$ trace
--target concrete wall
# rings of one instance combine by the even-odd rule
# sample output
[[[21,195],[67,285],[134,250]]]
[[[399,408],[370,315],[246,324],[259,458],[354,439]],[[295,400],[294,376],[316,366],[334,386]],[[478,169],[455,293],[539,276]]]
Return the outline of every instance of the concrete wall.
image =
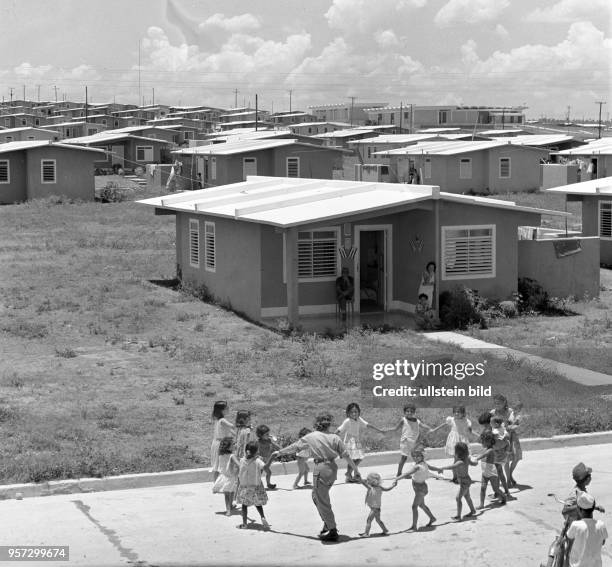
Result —
[[[72,199],[93,200],[95,195],[94,164],[97,153],[89,151],[78,150],[49,146],[44,146],[40,148],[33,148],[27,152],[27,199],[46,198],[52,195],[63,195]],[[41,182],[41,163],[43,159],[56,159],[56,183],[49,184]]]
[[[494,148],[489,151],[489,180],[488,185],[491,193],[500,193],[535,190],[541,186],[541,177],[540,159],[549,157],[549,152],[545,150],[509,145],[505,147]],[[499,158],[510,158],[511,168],[509,178],[499,178]]]
[[[541,189],[545,189],[549,188],[562,186],[579,182],[578,173],[578,168],[576,165],[554,164],[541,164],[540,166],[542,173],[542,182]]]
[[[586,196],[582,197],[582,234],[585,236],[599,236],[599,201],[612,201],[612,196],[600,195],[602,196]],[[612,265],[612,239],[601,239],[600,246],[600,263],[604,265]]]
[[[342,154],[339,152],[322,149],[317,149],[306,146],[298,146],[296,147],[288,146],[276,148],[273,152],[273,174],[264,173],[264,175],[270,175],[284,177],[287,175],[286,164],[287,157],[299,157],[300,164],[299,175],[300,178],[326,179],[332,179],[332,174],[335,164],[342,165]]]
[[[595,237],[588,238],[559,238],[543,240],[519,240],[518,245],[518,277],[527,277],[536,280],[548,293],[552,297],[564,298],[570,296],[582,297],[586,294],[590,297],[598,297],[600,288],[599,239]],[[554,248],[554,242],[572,241],[579,240],[582,248],[581,252],[558,258]]]
[[[182,280],[195,286],[204,284],[212,295],[221,301],[231,304],[232,309],[241,312],[254,319],[259,319],[261,306],[261,273],[260,226],[254,223],[242,222],[197,214],[177,213],[177,267],[182,276]],[[204,260],[204,235],[205,221],[213,221],[215,225],[216,259],[216,272],[205,271]],[[191,218],[199,220],[200,234],[200,268],[195,268],[189,265],[189,222]]]
[[[6,184],[0,183],[0,204],[9,204],[27,200],[26,151],[20,151],[18,152],[10,152],[0,154],[0,160],[7,160],[9,163],[9,175],[10,183]]]

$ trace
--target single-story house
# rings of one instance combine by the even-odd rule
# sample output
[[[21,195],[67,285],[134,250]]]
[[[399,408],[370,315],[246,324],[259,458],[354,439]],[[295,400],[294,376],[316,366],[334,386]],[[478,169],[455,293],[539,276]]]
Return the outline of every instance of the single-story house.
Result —
[[[44,198],[53,195],[63,195],[70,198],[86,200],[93,200],[95,191],[94,172],[94,163],[97,157],[104,152],[99,150],[61,143],[53,143],[43,140],[0,143],[0,204],[10,204],[36,198]]]
[[[398,182],[407,182],[415,177],[409,173],[416,169],[420,182],[437,185],[444,191],[455,193],[503,193],[538,189],[541,184],[541,176],[540,161],[550,156],[547,150],[526,146],[516,145],[508,141],[493,140],[485,141],[454,141],[426,141],[402,148],[376,154],[391,157],[390,167],[397,177]]]
[[[311,136],[324,133],[350,128],[350,124],[338,122],[303,122],[305,123],[293,124],[288,126],[291,131],[296,134]]]
[[[0,143],[37,140],[58,141],[60,136],[59,132],[45,129],[28,127],[18,128],[4,129],[0,130]]]
[[[69,121],[43,125],[40,126],[41,128],[59,132],[61,139],[70,139],[70,143],[72,143],[72,138],[88,136],[93,135],[101,131],[106,129],[104,126],[97,124],[80,121]]]
[[[315,135],[314,137],[319,139],[324,140],[324,144],[330,146],[348,148],[349,143],[354,141],[372,137],[378,133],[376,125],[371,127],[358,127],[341,130],[337,130]]]
[[[192,188],[197,190],[200,177],[204,188],[230,184],[245,180],[248,175],[261,175],[285,177],[328,179],[332,178],[334,169],[341,168],[341,157],[344,150],[306,143],[294,139],[275,138],[269,139],[243,140],[218,144],[212,144],[181,149],[171,153],[182,163],[182,175],[192,179]]]
[[[133,170],[138,167],[145,169],[146,165],[152,163],[165,163],[171,160],[169,152],[176,145],[165,140],[141,136],[136,136],[129,133],[109,133],[103,132],[96,135],[82,137],[71,139],[69,143],[106,150],[104,154],[99,156],[96,162],[97,169],[110,169],[120,167],[126,170]]]
[[[246,181],[216,188],[176,194],[139,201],[155,208],[156,214],[176,215],[176,256],[179,278],[196,286],[204,285],[212,295],[255,320],[287,316],[291,325],[298,325],[300,315],[335,313],[335,280],[346,266],[355,279],[355,312],[380,311],[414,311],[422,272],[429,261],[436,262],[436,294],[461,285],[477,290],[485,298],[510,299],[518,288],[518,232],[521,225],[539,225],[541,214],[565,214],[517,205],[512,202],[442,192],[435,186],[329,180],[249,176]]]
[[[606,177],[597,179],[545,189],[546,192],[566,195],[567,201],[578,201],[582,203],[582,236],[598,236],[600,240],[600,263],[612,267],[612,177]]]
[[[580,167],[581,174],[580,179],[584,181],[606,177],[612,175],[612,138],[608,138],[599,139],[578,147],[557,152],[552,155],[565,160],[576,160]]]
[[[524,145],[542,148],[551,151],[557,151],[571,148],[582,144],[572,136],[564,134],[530,134],[520,135],[520,134],[504,136],[502,134],[490,136],[490,138],[503,141],[510,142],[517,145]]]

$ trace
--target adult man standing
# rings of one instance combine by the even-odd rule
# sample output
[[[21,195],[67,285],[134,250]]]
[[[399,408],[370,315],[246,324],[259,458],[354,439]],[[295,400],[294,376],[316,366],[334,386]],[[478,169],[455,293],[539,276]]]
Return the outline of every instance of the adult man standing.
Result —
[[[273,456],[291,454],[304,449],[309,448],[315,464],[313,475],[312,499],[324,524],[319,536],[322,541],[338,541],[338,532],[334,514],[331,505],[329,492],[337,477],[338,466],[334,460],[340,456],[344,458],[354,472],[355,476],[359,475],[358,468],[348,454],[342,441],[338,435],[328,432],[334,418],[329,414],[324,414],[317,417],[314,424],[315,431],[309,433],[294,443],[274,453]]]

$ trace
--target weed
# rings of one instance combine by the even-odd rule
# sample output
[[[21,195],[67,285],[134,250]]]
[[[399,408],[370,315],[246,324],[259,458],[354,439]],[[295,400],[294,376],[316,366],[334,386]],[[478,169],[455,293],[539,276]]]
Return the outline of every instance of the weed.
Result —
[[[182,312],[182,311],[177,313],[176,318],[178,322],[184,322],[194,318],[198,316],[197,315],[193,313],[186,312]]]
[[[14,388],[21,388],[25,385],[25,381],[23,377],[19,375],[16,371],[12,371],[14,372],[4,373],[2,380],[2,384]]]
[[[204,325],[201,323],[197,323],[194,327],[194,331],[197,332],[203,332],[204,330]]]
[[[48,329],[43,323],[32,323],[27,321],[19,320],[11,323],[4,323],[1,328],[1,330],[17,337],[30,340],[37,339],[42,339],[48,335]]]
[[[176,406],[177,405],[183,405],[185,404],[185,400],[184,396],[181,396],[173,395],[172,398]]]
[[[77,354],[73,349],[69,348],[59,349],[56,346],[55,352],[57,357],[66,358],[74,358],[78,355]]]

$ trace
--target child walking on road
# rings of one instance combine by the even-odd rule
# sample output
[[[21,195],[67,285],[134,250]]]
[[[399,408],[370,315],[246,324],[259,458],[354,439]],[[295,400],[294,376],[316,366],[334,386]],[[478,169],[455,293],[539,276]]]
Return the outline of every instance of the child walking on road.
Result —
[[[210,457],[211,463],[211,470],[213,474],[213,481],[215,481],[222,471],[219,461],[219,448],[221,439],[229,436],[233,436],[236,430],[235,426],[231,422],[224,417],[228,409],[228,405],[226,401],[219,400],[214,403],[213,410],[213,438]]]
[[[494,447],[496,440],[492,432],[487,430],[482,433],[481,438],[481,442],[485,451],[474,459],[481,462],[482,472],[482,476],[480,494],[480,502],[479,509],[485,508],[485,501],[487,485],[490,482],[496,496],[501,504],[506,504],[506,497],[501,493],[498,474],[494,462]]]
[[[269,461],[266,463],[257,457],[258,449],[258,444],[255,442],[250,442],[246,444],[245,455],[240,461],[240,466],[238,476],[238,488],[236,499],[237,503],[242,505],[242,523],[237,528],[246,529],[248,518],[247,514],[249,506],[255,506],[260,515],[262,526],[268,530],[270,526],[264,515],[263,506],[267,503],[268,498],[261,479],[261,474],[269,468]]]
[[[240,463],[236,456],[232,452],[234,445],[233,437],[225,437],[220,441],[219,450],[219,467],[221,471],[213,485],[212,492],[217,494],[221,493],[225,495],[226,515],[231,517],[233,499],[237,488],[238,476]]]
[[[414,491],[414,499],[412,505],[412,524],[409,530],[414,531],[418,531],[418,509],[420,508],[426,513],[429,518],[428,527],[435,523],[436,519],[429,508],[425,503],[425,497],[428,493],[427,479],[432,477],[442,479],[445,477],[431,473],[430,469],[441,473],[442,469],[433,466],[426,463],[423,450],[420,448],[415,448],[412,452],[412,456],[416,464],[410,470],[395,479],[397,481],[406,478],[412,478],[412,483]]]
[[[360,476],[358,481],[365,486],[367,490],[365,502],[370,509],[366,522],[365,530],[358,535],[369,538],[372,521],[375,520],[381,528],[383,535],[388,535],[388,530],[382,521],[380,516],[381,512],[381,497],[383,491],[389,491],[397,486],[397,481],[394,481],[391,487],[384,488],[381,483],[381,474],[373,472],[369,473],[365,481]]]
[[[236,439],[236,455],[240,460],[245,454],[245,449],[246,445],[251,439],[251,413],[247,410],[239,410],[236,415],[236,419],[235,423],[237,432]]]
[[[476,512],[470,494],[470,487],[472,480],[469,474],[469,465],[475,466],[477,463],[470,458],[467,444],[460,442],[455,445],[455,463],[441,468],[441,470],[456,470],[459,489],[456,497],[457,509],[457,515],[451,518],[460,522],[462,519],[462,501],[464,498],[471,511],[465,517],[475,516]]]
[[[416,447],[423,430],[431,431],[431,428],[419,420],[416,416],[416,406],[412,404],[407,404],[404,408],[404,415],[399,421],[395,428],[387,431],[397,431],[401,429],[400,446],[400,459],[396,476],[401,476],[403,468],[406,461],[411,454],[412,450]]]
[[[307,447],[295,453],[298,470],[298,474],[293,485],[294,490],[299,488],[299,482],[303,476],[304,480],[303,485],[304,488],[313,486],[308,480],[308,475],[310,470],[307,461],[310,456],[310,449]],[[302,428],[299,432],[298,436],[301,438],[311,432],[311,430],[307,428]]]
[[[270,435],[270,428],[266,425],[259,425],[256,429],[256,434],[258,442],[259,452],[260,455],[263,460],[268,461],[273,453],[281,448]],[[268,490],[276,490],[276,484],[271,484],[271,471],[268,467],[266,471],[266,486]]]

